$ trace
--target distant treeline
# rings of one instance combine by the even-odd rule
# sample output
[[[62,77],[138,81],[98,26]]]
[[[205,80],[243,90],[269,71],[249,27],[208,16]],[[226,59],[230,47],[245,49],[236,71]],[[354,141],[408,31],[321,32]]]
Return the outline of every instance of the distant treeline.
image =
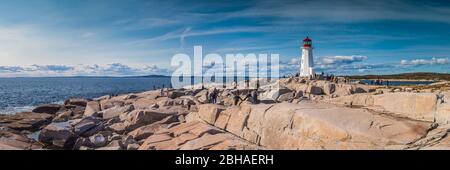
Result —
[[[437,73],[421,72],[418,72],[414,73],[404,73],[400,74],[384,75],[371,75],[351,76],[345,76],[351,79],[401,79],[420,80],[450,80],[450,74],[444,73]]]

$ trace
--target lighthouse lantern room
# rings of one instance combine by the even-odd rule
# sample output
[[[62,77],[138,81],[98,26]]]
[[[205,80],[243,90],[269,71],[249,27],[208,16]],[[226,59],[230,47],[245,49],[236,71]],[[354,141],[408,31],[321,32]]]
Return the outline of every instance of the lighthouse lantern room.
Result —
[[[303,47],[301,48],[302,52],[300,68],[300,76],[303,77],[308,77],[315,74],[313,68],[313,61],[312,44],[312,40],[308,37],[306,37],[303,41]]]

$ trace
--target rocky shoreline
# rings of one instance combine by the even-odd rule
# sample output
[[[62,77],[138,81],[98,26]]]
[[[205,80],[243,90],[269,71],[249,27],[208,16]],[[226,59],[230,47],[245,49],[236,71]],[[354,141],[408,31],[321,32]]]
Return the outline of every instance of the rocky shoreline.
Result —
[[[211,150],[304,149],[450,149],[450,138],[446,135],[450,129],[450,85],[439,86],[439,90],[426,88],[373,86],[321,80],[308,80],[295,77],[282,79],[277,82],[279,89],[273,89],[269,86],[261,87],[258,91],[261,103],[253,104],[249,101],[243,101],[234,106],[232,95],[238,93],[243,99],[251,90],[218,89],[218,103],[209,103],[208,95],[213,88],[199,89],[165,89],[163,93],[159,90],[113,96],[104,96],[92,99],[68,99],[62,104],[50,104],[38,106],[30,112],[24,112],[11,115],[0,115],[0,149],[15,150],[65,149],[70,150]]]

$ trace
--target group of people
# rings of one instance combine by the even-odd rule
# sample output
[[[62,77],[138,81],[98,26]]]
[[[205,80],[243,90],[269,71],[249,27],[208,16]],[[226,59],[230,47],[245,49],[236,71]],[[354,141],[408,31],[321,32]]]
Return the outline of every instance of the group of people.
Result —
[[[331,81],[337,83],[338,83],[338,77],[332,74],[328,75],[330,74],[326,74],[323,72],[320,73],[322,74],[314,74],[309,76],[309,79],[312,80],[322,80]],[[301,75],[298,73],[294,76],[298,77]]]
[[[164,84],[161,89],[160,87],[160,96],[169,96],[169,89],[167,88],[165,88]],[[156,88],[155,85],[154,88]]]
[[[239,90],[237,90],[234,92],[232,98],[233,96],[233,104],[235,105],[239,105],[240,100],[241,101],[245,101],[249,99],[252,104],[258,104],[259,102],[258,97],[258,93],[256,89],[252,90],[251,92],[247,93],[244,99],[243,100],[240,96]]]
[[[389,86],[389,81],[388,80],[382,81],[384,80],[376,79],[378,80],[373,81],[375,80],[371,80],[370,83],[372,85],[385,85]]]
[[[256,89],[254,89],[246,94],[245,98],[242,99],[240,95],[240,91],[238,90],[233,90],[235,91],[231,92],[231,96],[233,100],[233,104],[238,106],[241,101],[251,100],[249,101],[253,104],[258,104],[259,102],[258,97],[258,93]],[[209,103],[214,103],[214,104],[218,102],[217,97],[218,99],[219,93],[218,91],[215,87],[211,92],[207,91],[206,95],[207,97],[207,101],[209,101]]]
[[[208,90],[206,93],[206,95],[208,99],[209,103],[217,103],[218,91],[215,87],[210,94]]]
[[[309,76],[309,80],[324,80],[336,83],[339,83],[339,78],[333,74],[326,74],[323,72],[320,74],[313,74]],[[300,74],[298,73],[294,76],[299,77],[300,77]]]
[[[338,78],[332,74],[330,75],[326,74],[325,76],[323,71],[321,75],[322,76],[324,80],[328,81],[332,81],[333,82],[338,83]]]

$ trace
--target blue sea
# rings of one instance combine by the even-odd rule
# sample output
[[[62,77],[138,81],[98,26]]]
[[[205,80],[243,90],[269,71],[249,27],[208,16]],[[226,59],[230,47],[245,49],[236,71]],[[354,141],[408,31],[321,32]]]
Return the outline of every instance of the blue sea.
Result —
[[[54,78],[0,78],[0,114],[11,114],[23,111],[27,111],[40,104],[57,103],[63,103],[64,100],[74,97],[91,98],[99,97],[104,95],[119,94],[145,91],[149,90],[153,90],[154,87],[161,88],[162,86],[169,87],[171,81],[169,77],[127,77],[123,78],[109,77],[56,77]]]
[[[383,81],[381,85],[388,85],[389,82],[389,86],[396,86],[413,85],[428,85],[436,82],[434,81],[413,81],[415,80],[407,81],[397,81],[393,80],[395,81],[388,81],[390,82]],[[374,81],[373,83],[372,80],[362,80],[360,81],[366,84],[373,85]]]

